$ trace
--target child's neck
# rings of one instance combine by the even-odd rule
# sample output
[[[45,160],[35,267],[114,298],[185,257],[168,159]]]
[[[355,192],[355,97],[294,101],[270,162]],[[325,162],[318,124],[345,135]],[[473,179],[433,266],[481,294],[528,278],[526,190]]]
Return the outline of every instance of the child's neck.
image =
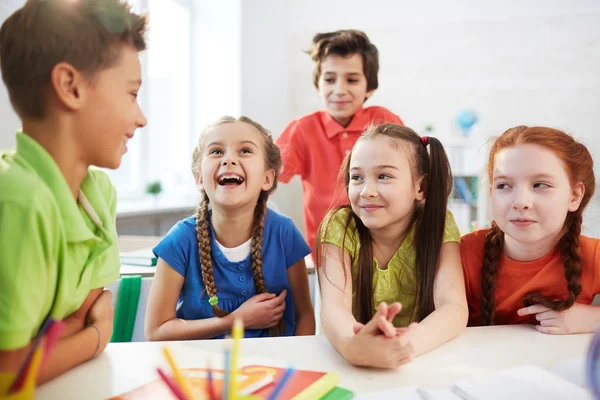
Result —
[[[354,116],[353,116],[349,118],[341,119],[333,118],[334,120],[344,128],[347,128],[350,124]]]
[[[239,246],[247,241],[251,237],[254,219],[254,207],[244,207],[238,210],[223,210],[213,205],[213,209],[211,219],[212,226],[214,231],[216,240],[223,246],[227,248],[233,248]]]
[[[377,259],[380,269],[386,269],[387,265],[406,237],[411,219],[409,217],[402,220],[382,228],[369,230],[372,239],[373,247],[373,256]]]
[[[75,199],[77,199],[80,187],[88,172],[89,165],[84,162],[81,158],[81,153],[72,137],[69,133],[71,131],[63,127],[45,120],[39,122],[23,121],[23,131],[39,143],[47,151],[57,164],[67,183]]]
[[[528,262],[537,260],[548,254],[557,246],[562,232],[560,230],[558,233],[554,234],[535,242],[529,243],[518,242],[508,235],[505,234],[504,252],[509,259],[521,262]]]

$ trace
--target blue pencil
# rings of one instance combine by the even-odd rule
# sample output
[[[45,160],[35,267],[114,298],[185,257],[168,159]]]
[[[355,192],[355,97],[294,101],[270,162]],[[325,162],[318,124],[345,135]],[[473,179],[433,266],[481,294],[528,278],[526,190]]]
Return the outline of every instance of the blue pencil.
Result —
[[[229,383],[230,373],[230,351],[229,349],[225,349],[224,354],[225,359],[224,362],[224,374],[223,391],[222,398],[223,400],[227,400],[229,399],[228,394]]]
[[[290,367],[285,373],[281,380],[278,383],[276,387],[269,397],[269,400],[276,400],[278,396],[293,373],[295,369]]]

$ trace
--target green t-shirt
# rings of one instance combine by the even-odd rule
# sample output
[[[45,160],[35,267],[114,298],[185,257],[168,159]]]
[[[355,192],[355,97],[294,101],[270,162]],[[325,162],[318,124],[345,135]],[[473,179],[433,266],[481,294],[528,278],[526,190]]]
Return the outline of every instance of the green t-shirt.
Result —
[[[79,201],[75,200],[63,175],[52,157],[41,145],[25,133],[18,132],[16,149],[0,153],[0,350],[18,349],[28,344],[36,334],[47,316],[57,319],[63,319],[78,309],[91,290],[102,287],[118,279],[120,264],[115,223],[116,209],[116,192],[107,175],[99,170],[90,169],[80,188]]]
[[[413,242],[415,225],[413,224],[400,246],[388,263],[388,268],[384,270],[378,268],[378,261],[374,259],[374,272],[373,279],[374,297],[373,302],[375,310],[381,302],[391,303],[400,302],[403,307],[401,312],[394,318],[393,323],[396,327],[406,326],[415,320],[417,313],[415,304],[417,287],[416,267],[416,252]],[[341,209],[332,216],[329,221],[324,222],[328,226],[321,239],[322,243],[330,243],[344,249],[352,261],[351,273],[352,271],[353,303],[355,299],[356,293],[358,270],[358,258],[360,247],[358,232],[353,219],[349,224],[344,240],[344,232],[350,209]],[[443,242],[460,242],[460,232],[452,214],[449,210],[446,217]],[[411,312],[415,306],[414,314]]]

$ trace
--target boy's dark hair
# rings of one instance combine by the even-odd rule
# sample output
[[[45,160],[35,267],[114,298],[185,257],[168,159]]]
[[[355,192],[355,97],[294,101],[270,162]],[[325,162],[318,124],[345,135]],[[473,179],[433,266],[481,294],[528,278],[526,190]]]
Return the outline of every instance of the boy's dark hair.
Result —
[[[331,55],[338,55],[344,57],[350,56],[354,54],[361,54],[363,61],[363,72],[367,81],[367,91],[378,89],[379,54],[376,46],[372,44],[367,36],[364,32],[357,30],[339,30],[334,32],[320,33],[316,34],[313,38],[313,47],[306,53],[310,54],[314,63],[313,74],[313,81],[314,85],[318,90],[318,84],[321,73],[321,64],[325,58]]]
[[[53,69],[59,62],[67,62],[90,77],[96,72],[111,66],[120,56],[120,45],[127,44],[142,52],[146,46],[144,37],[147,23],[146,17],[135,14],[125,0],[28,0],[24,6],[12,14],[0,27],[0,63],[3,80],[7,88],[12,105],[18,115],[23,119],[40,119],[46,116],[47,94]]]

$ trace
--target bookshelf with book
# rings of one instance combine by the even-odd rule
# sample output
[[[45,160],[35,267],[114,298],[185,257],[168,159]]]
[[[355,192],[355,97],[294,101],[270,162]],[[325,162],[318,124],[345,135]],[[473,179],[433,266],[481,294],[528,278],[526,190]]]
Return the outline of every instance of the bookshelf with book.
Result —
[[[448,156],[454,179],[453,186],[448,203],[448,208],[453,213],[462,235],[477,229],[481,229],[489,224],[489,199],[487,178],[485,174],[485,167],[488,151],[487,141],[478,137],[462,137],[455,136],[447,138],[440,138]]]

